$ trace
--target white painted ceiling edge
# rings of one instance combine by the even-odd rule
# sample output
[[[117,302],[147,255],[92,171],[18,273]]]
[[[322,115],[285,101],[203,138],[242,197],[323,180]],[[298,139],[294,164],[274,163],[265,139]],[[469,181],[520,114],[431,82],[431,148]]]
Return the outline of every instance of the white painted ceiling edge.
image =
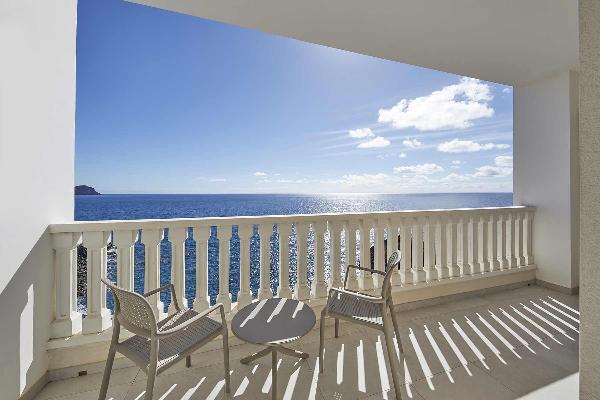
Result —
[[[132,2],[240,26],[381,58],[511,85],[522,85],[539,80],[566,69],[578,69],[578,0],[295,0],[128,0]]]

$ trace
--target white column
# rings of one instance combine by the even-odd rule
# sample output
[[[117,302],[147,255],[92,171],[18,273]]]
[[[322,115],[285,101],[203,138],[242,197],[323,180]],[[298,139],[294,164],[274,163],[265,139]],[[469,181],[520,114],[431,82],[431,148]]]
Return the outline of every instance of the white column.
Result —
[[[469,268],[472,274],[482,273],[482,269],[479,263],[479,259],[478,252],[479,249],[478,244],[478,216],[472,214],[468,216],[468,256]]]
[[[163,234],[163,229],[144,229],[142,233],[142,242],[145,246],[145,276],[144,293],[157,288],[160,286],[160,244]],[[165,315],[163,302],[160,299],[160,294],[155,294],[147,298],[150,303],[157,318],[162,319]]]
[[[250,242],[253,232],[253,224],[248,225],[238,225],[238,235],[240,239],[240,290],[238,298],[238,309],[252,302],[252,294],[250,288]]]
[[[375,234],[374,237],[375,238],[374,245],[374,269],[381,271],[385,271],[386,260],[385,255],[385,249],[384,230],[386,226],[386,219],[378,219],[372,221]],[[373,280],[374,288],[380,288],[383,283],[383,277],[377,274],[373,275]]]
[[[414,217],[412,221],[413,222],[412,235],[412,264],[413,282],[423,282],[427,279],[423,268],[423,217]]]
[[[117,286],[133,292],[134,286],[134,270],[135,266],[134,253],[134,244],[137,239],[138,231],[136,230],[115,230],[113,233],[113,242],[117,247],[116,255],[117,259]]]
[[[308,261],[307,256],[307,239],[309,228],[307,224],[303,223],[296,223],[297,249],[297,282],[295,290],[295,298],[299,300],[306,300],[310,298],[310,288],[308,287],[307,272],[307,265]]]
[[[357,227],[353,221],[346,221],[346,237],[345,235],[346,243],[346,256],[345,260],[344,271],[346,271],[348,265],[356,265],[356,233]],[[351,269],[348,271],[349,275],[347,281],[347,288],[353,290],[358,290],[359,286],[356,271],[355,269]]]
[[[523,248],[525,265],[532,265],[535,263],[532,251],[533,220],[534,215],[533,212],[527,211],[525,214],[525,218],[523,222]]]
[[[359,223],[360,247],[360,267],[371,269],[370,250],[370,234],[371,224],[369,220],[362,219]],[[359,288],[364,291],[369,291],[373,290],[373,281],[371,272],[360,271],[359,278]]]
[[[108,233],[102,232],[83,232],[83,244],[87,250],[87,316],[83,319],[82,330],[84,334],[101,332],[111,326],[111,313],[106,307],[106,298],[107,288],[101,282],[101,278],[106,278],[106,257],[103,251],[107,244],[108,237]]]
[[[439,280],[438,279],[437,269],[435,267],[435,224],[433,216],[427,216],[424,220],[424,236],[423,240],[424,244],[424,263],[423,268],[425,272],[426,280],[427,282]]]
[[[231,311],[231,297],[229,285],[230,254],[230,241],[232,234],[232,225],[219,225],[217,228],[217,237],[219,241],[219,292],[217,298],[217,303],[222,303],[226,313]]]
[[[341,266],[341,241],[342,223],[336,222],[328,221],[328,227],[330,238],[330,258],[331,256],[330,264],[332,283],[331,281],[332,287],[338,287],[342,286],[340,266]]]
[[[458,223],[457,228],[458,262],[461,276],[472,275],[472,271],[469,265],[468,260],[468,250],[469,246],[468,229],[468,216],[464,215],[461,215]]]
[[[277,229],[278,229],[279,245],[279,276],[278,297],[285,298],[292,298],[292,292],[289,283],[289,246],[291,230],[291,223],[279,223]]]
[[[490,213],[488,221],[488,232],[489,236],[488,245],[488,255],[489,265],[490,271],[495,271],[500,269],[500,265],[498,257],[498,228],[496,220],[496,216],[494,213]]]
[[[69,337],[82,331],[82,316],[77,310],[77,284],[76,280],[77,272],[77,256],[73,257],[72,254],[77,251],[77,244],[82,234],[64,233],[52,234],[52,242],[54,250],[54,319],[51,325],[50,332],[50,338]]]
[[[448,273],[450,278],[455,277],[461,277],[460,268],[458,265],[458,250],[459,246],[458,233],[458,225],[460,218],[450,215],[447,220],[447,259]]]
[[[412,259],[411,255],[412,247],[411,243],[412,241],[411,227],[411,223],[409,218],[402,218],[400,228],[400,250],[402,254],[400,265],[400,269],[402,284],[413,284],[412,263]]]
[[[317,222],[312,224],[314,231],[314,253],[315,251],[314,278],[311,296],[319,298],[327,297],[327,285],[325,282],[324,242],[324,235],[326,227],[326,222]]]
[[[488,252],[488,244],[489,240],[488,235],[488,229],[487,225],[488,217],[485,213],[480,213],[479,217],[478,226],[478,242],[477,240],[478,248],[478,261],[480,268],[480,272],[490,272],[490,266]]]
[[[196,243],[196,295],[193,306],[194,310],[201,312],[209,307],[208,284],[208,240],[210,236],[210,227],[194,227],[193,230],[194,239]]]
[[[270,264],[271,242],[271,237],[273,233],[273,224],[259,224],[260,250],[260,286],[258,295],[259,299],[267,299],[272,297],[272,292],[270,286]]]
[[[507,269],[509,265],[507,257],[506,229],[506,218],[504,214],[500,213],[497,218],[498,238],[498,257],[500,270]]]
[[[515,224],[514,247],[514,254],[516,261],[516,266],[520,267],[525,265],[525,261],[523,249],[523,227],[524,213],[518,212],[514,214],[515,216]]]
[[[516,260],[514,250],[515,252],[515,241],[514,243],[515,235],[515,228],[514,219],[515,217],[513,213],[506,214],[506,256],[508,263],[509,268],[516,268]]]
[[[387,259],[395,251],[399,249],[399,240],[398,225],[396,221],[391,218],[386,219],[387,243]],[[393,286],[401,286],[402,282],[399,266],[396,267],[396,272],[393,273],[391,281]]]
[[[449,277],[447,243],[447,231],[446,218],[444,214],[438,213],[435,218],[435,267],[437,271],[438,280],[446,279]]]
[[[171,282],[174,286],[176,295],[182,308],[188,308],[187,300],[185,297],[185,241],[187,237],[187,228],[169,228],[169,240],[171,244],[171,252],[172,256],[171,261]],[[176,312],[173,299],[169,306],[168,311],[171,314]]]

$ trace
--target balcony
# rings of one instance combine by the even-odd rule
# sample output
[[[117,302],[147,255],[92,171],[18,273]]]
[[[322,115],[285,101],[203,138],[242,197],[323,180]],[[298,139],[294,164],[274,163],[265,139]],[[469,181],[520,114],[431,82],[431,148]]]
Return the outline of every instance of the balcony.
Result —
[[[75,222],[49,226],[55,251],[54,315],[48,347],[50,384],[41,397],[98,386],[111,334],[112,300],[99,280],[107,275],[121,287],[147,292],[170,280],[179,298],[185,298],[186,306],[201,311],[218,301],[224,305],[229,318],[250,301],[277,296],[304,300],[317,312],[323,307],[328,287],[340,287],[347,264],[367,265],[383,270],[387,254],[398,249],[403,253],[399,269],[393,276],[393,295],[404,330],[403,342],[410,349],[405,356],[405,373],[407,396],[425,382],[428,389],[480,375],[485,376],[506,365],[529,359],[548,350],[550,340],[560,347],[551,352],[576,359],[577,298],[535,287],[510,290],[535,282],[535,265],[531,247],[535,209],[531,207],[492,208],[278,216]],[[314,374],[315,356],[304,362],[282,366],[290,398],[303,398],[308,393],[296,393],[314,386],[313,393],[334,393],[346,389],[340,369],[374,373],[357,379],[360,384],[350,398],[385,392],[389,386],[378,332],[344,325],[344,340],[327,340],[329,354],[338,354],[336,358],[326,357],[329,372],[321,377]],[[207,370],[201,368],[163,377],[164,391],[197,390],[209,398],[220,395],[217,376],[199,376]],[[268,393],[267,367],[247,371],[234,362],[233,378],[242,393]],[[115,368],[122,368],[113,384],[118,395],[131,394],[144,378],[124,359],[118,359]],[[369,273],[349,275],[348,286],[367,292],[377,290],[381,283]],[[206,354],[197,354],[195,367],[218,363],[219,344],[213,343]],[[318,333],[316,329],[297,344],[312,355],[317,356]],[[153,299],[152,307],[159,318],[171,312],[170,296]],[[233,340],[233,360],[253,351],[254,346]],[[576,362],[563,375],[578,371]],[[85,285],[76,283],[85,274]],[[450,381],[439,382],[441,373]],[[538,362],[552,362],[541,357]]]

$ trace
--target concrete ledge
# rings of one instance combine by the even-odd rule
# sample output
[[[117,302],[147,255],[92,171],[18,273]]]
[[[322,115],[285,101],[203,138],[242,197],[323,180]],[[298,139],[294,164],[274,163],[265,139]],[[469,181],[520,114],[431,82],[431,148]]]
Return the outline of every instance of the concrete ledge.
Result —
[[[535,265],[473,275],[427,283],[423,282],[412,285],[393,287],[393,293],[394,302],[399,310],[411,309],[433,305],[453,299],[472,297],[493,291],[500,291],[535,282]],[[59,339],[54,339],[48,342],[49,372],[49,381],[74,377],[82,373],[91,373],[102,372],[112,334],[112,328],[101,333],[84,335],[79,334],[69,338]],[[200,349],[197,354],[221,349],[221,339],[217,338]],[[307,301],[318,316],[327,300],[323,298]],[[114,365],[115,369],[128,367],[134,364],[118,354]],[[229,340],[230,350],[243,343],[230,332]],[[123,331],[121,335],[121,340],[131,336],[129,332]],[[228,318],[234,316],[236,308],[235,304]],[[333,320],[328,319],[328,324],[333,324]],[[315,329],[319,326],[317,322]]]

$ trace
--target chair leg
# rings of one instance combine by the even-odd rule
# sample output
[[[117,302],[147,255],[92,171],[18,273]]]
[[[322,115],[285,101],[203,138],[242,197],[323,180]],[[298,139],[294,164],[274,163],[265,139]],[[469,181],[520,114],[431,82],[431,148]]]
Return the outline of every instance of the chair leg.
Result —
[[[103,377],[99,396],[98,400],[105,400],[108,388],[113,364],[116,352],[116,346],[114,342],[110,346],[109,352],[106,363]]]
[[[389,306],[390,313],[394,328],[394,330],[400,353],[404,354],[403,348],[400,336],[400,332],[396,314],[393,309],[393,305]]]
[[[145,396],[145,400],[152,400],[155,380],[156,376],[156,374],[157,364],[156,361],[152,362],[148,370],[147,376],[147,380]]]
[[[400,376],[400,365],[398,357],[396,351],[393,339],[393,333],[392,328],[389,321],[385,307],[384,308],[383,324],[384,326],[384,334],[392,376],[393,380],[394,388],[396,399],[401,399],[401,388],[402,388]]]
[[[191,367],[191,355],[188,355],[186,358],[186,367],[189,368]]]
[[[335,318],[335,338],[339,338],[339,319],[337,318]]]
[[[225,385],[225,392],[230,394],[230,374],[229,359],[228,336],[228,331],[225,325],[223,332],[223,341],[224,359],[224,363]]]
[[[324,367],[324,345],[325,325],[326,309],[325,307],[321,313],[320,330],[320,336],[319,357],[319,373],[323,373]]]

